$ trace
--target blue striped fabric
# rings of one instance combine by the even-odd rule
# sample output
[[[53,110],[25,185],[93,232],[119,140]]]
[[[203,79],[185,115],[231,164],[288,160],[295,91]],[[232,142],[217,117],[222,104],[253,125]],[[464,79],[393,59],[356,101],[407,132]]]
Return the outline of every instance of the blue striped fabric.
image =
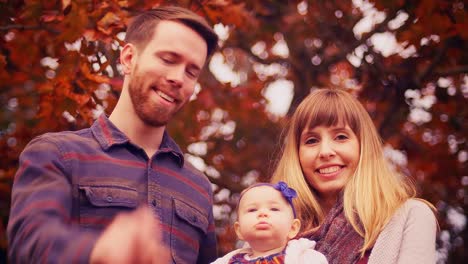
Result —
[[[34,139],[28,145],[20,156],[20,165],[13,184],[11,212],[7,232],[9,244],[10,262],[59,263],[87,263],[96,239],[117,213],[130,211],[143,204],[149,205],[162,224],[164,241],[170,249],[174,263],[209,263],[216,258],[216,241],[212,208],[213,202],[211,184],[205,176],[184,160],[183,155],[176,143],[165,132],[160,148],[152,158],[148,158],[144,150],[130,142],[128,138],[111,123],[106,116],[102,114],[90,128],[72,132],[48,133]]]

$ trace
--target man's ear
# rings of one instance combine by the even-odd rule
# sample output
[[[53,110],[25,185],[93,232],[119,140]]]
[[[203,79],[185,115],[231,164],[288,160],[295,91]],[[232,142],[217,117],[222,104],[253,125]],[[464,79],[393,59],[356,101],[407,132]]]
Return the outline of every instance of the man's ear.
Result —
[[[122,66],[124,75],[130,74],[134,64],[137,54],[136,46],[130,43],[126,43],[121,51],[120,56],[120,62]]]
[[[237,239],[243,240],[244,240],[244,239],[240,230],[240,225],[238,221],[237,220],[234,224],[234,228],[237,236],[239,238]]]
[[[296,237],[300,230],[301,224],[300,220],[296,218],[297,219],[294,219],[292,223],[291,228],[288,234],[288,239],[294,239]]]

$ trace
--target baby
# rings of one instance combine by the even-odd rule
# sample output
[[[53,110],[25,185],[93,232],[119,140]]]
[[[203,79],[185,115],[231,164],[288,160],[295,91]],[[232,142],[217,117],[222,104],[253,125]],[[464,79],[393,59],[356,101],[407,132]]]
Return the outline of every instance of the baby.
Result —
[[[297,264],[296,263],[324,264],[328,263],[324,255],[314,250],[315,242],[304,238],[298,239],[294,239],[299,232],[301,224],[299,219],[297,218],[292,199],[297,196],[296,191],[289,187],[283,181],[276,184],[264,183],[259,183],[249,187],[241,193],[237,208],[238,219],[234,224],[235,231],[239,239],[247,242],[243,248],[232,251],[223,257],[216,260],[211,264],[257,263],[259,264],[276,263]]]

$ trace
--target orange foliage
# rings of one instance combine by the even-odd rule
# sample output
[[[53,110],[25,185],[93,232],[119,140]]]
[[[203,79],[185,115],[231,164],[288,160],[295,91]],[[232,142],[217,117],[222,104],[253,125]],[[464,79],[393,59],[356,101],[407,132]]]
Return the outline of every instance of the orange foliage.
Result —
[[[200,80],[201,91],[169,127],[171,134],[185,151],[191,143],[206,142],[207,153],[200,155],[208,167],[220,173],[218,179],[206,172],[217,187],[215,193],[227,188],[233,195],[244,188],[242,181],[253,174],[261,180],[268,180],[280,143],[281,127],[288,117],[276,117],[266,111],[267,102],[262,93],[267,85],[280,78],[294,82],[294,93],[289,115],[313,87],[344,86],[358,96],[371,115],[385,143],[407,154],[408,164],[401,170],[416,180],[424,198],[439,206],[439,218],[441,229],[450,231],[452,242],[461,237],[466,241],[467,231],[456,233],[447,217],[447,208],[455,208],[467,215],[466,192],[467,163],[466,159],[468,127],[467,117],[468,31],[467,5],[461,0],[392,1],[372,0],[375,9],[385,13],[385,20],[359,37],[352,31],[365,14],[350,1],[248,1],[226,0],[165,1],[133,0],[81,1],[57,1],[0,1],[0,101],[2,108],[0,115],[0,263],[6,246],[4,231],[8,217],[11,186],[21,150],[35,136],[50,131],[77,129],[91,125],[95,117],[93,112],[100,108],[109,115],[122,88],[118,69],[119,51],[116,45],[123,45],[117,34],[124,31],[130,17],[141,10],[164,4],[179,3],[206,17],[213,24],[221,23],[228,27],[229,36],[220,51],[231,68],[242,76],[240,84],[220,83],[209,70]],[[416,53],[408,58],[396,53],[386,57],[371,44],[370,36],[381,31],[394,34],[398,42],[408,48],[413,45]],[[219,233],[220,253],[225,253],[235,245],[232,230],[221,228]],[[422,97],[430,94],[436,97],[434,104],[426,108],[405,97],[405,93],[419,91]],[[448,260],[454,263],[467,258],[463,243],[452,245]],[[416,108],[431,115],[430,121],[415,123],[408,118]],[[288,56],[278,56],[272,51],[280,38],[287,44]],[[390,28],[388,23],[402,12],[409,17],[397,28]],[[280,70],[261,74],[257,72],[257,65],[274,66]],[[236,202],[229,198],[217,201],[217,205],[233,208]],[[252,46],[259,42],[265,45],[265,53],[252,53]],[[216,220],[219,227],[225,227],[231,223],[228,217]],[[358,58],[359,64],[350,64],[350,54]]]

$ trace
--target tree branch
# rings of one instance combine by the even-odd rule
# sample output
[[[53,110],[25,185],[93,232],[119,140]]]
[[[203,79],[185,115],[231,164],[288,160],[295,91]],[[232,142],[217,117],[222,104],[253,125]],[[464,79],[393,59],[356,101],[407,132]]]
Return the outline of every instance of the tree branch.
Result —
[[[12,25],[0,26],[0,31],[8,31],[13,29],[26,30],[38,30],[43,28],[39,26],[32,26],[26,25],[14,24],[16,25]]]
[[[358,47],[367,42],[374,34],[385,31],[388,27],[388,22],[395,18],[398,10],[393,10],[390,14],[386,16],[385,20],[375,26],[372,31],[369,32],[362,35],[362,37],[355,42],[346,49],[344,49],[339,53],[333,56],[329,59],[325,61],[323,61],[322,65],[329,66],[343,59],[344,58]]]
[[[418,87],[420,86],[422,81],[427,78],[435,68],[438,64],[439,65],[443,58],[448,48],[448,41],[445,41],[442,46],[438,49],[436,54],[431,62],[431,64],[426,67],[422,72],[415,77],[414,82]]]
[[[243,192],[241,191],[245,188],[239,184],[235,184],[234,182],[225,180],[228,177],[222,177],[216,178],[208,176],[208,180],[209,179],[211,183],[216,185],[220,188],[222,189],[224,188],[230,190],[231,192],[238,193]]]
[[[252,52],[248,46],[242,43],[236,43],[233,45],[225,46],[224,48],[238,49],[244,51],[252,59],[256,62],[263,64],[267,64],[280,63],[278,64],[285,63],[289,63],[290,61],[286,58],[287,59],[277,57],[264,59],[261,58],[252,53]]]
[[[16,24],[14,25],[10,25],[0,26],[0,31],[8,31],[13,29],[22,30],[20,31],[27,30],[45,30],[54,34],[60,34],[60,32],[59,31],[48,28],[38,25],[33,26],[31,25],[24,25]]]
[[[433,71],[438,75],[441,76],[447,76],[459,74],[466,73],[468,73],[468,65],[461,65],[463,66],[458,66],[453,68],[438,70]]]

